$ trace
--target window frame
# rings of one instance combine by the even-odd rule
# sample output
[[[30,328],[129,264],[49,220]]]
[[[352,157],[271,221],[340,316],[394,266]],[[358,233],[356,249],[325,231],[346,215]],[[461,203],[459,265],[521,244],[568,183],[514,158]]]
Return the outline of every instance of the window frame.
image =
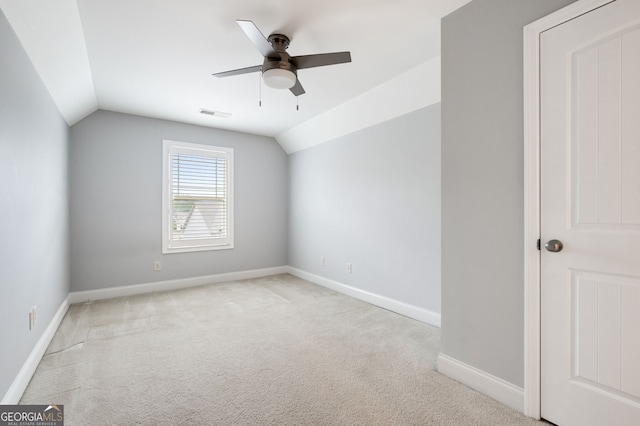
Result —
[[[163,144],[162,189],[162,253],[165,254],[234,249],[234,215],[233,162],[233,148],[183,142],[164,139]],[[177,153],[181,153],[226,159],[226,168],[227,172],[226,179],[226,217],[227,237],[222,240],[218,238],[207,238],[196,240],[180,240],[172,239],[172,199],[173,179],[172,156]]]

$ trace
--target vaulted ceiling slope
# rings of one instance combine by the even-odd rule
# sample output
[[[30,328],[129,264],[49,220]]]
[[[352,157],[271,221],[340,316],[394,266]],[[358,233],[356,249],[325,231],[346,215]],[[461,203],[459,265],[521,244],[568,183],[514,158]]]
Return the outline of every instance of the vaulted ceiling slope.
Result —
[[[426,64],[439,59],[440,39],[440,18],[471,0],[246,0],[233,2],[225,0],[0,0],[0,6],[67,122],[72,125],[97,109],[101,109],[276,137],[289,153],[298,149],[291,140],[331,122],[332,114],[343,117],[345,106],[359,109],[374,98],[387,98],[391,95],[399,105],[406,99],[413,103],[423,95],[428,103],[430,94],[420,93],[427,86],[439,86],[439,66],[436,74],[422,76],[427,83],[413,88],[417,72],[436,67]],[[262,84],[258,73],[222,78],[213,77],[211,73],[262,64],[262,56],[236,23],[236,19],[251,19],[266,36],[275,32],[287,35],[291,40],[288,52],[291,56],[350,50],[353,63],[300,70],[298,76],[307,93],[297,98],[287,90],[270,89]],[[223,118],[200,114],[201,109],[230,113],[231,117]],[[410,76],[405,83],[396,81],[401,76]]]

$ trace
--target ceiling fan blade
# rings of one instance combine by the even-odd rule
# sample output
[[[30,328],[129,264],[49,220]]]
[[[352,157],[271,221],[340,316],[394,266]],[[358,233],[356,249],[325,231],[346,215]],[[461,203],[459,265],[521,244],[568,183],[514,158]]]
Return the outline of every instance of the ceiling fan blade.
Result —
[[[310,55],[296,56],[291,58],[292,63],[296,66],[297,69],[301,69],[324,66],[351,62],[351,57],[350,52],[335,52],[337,53],[316,54]]]
[[[293,87],[290,88],[290,90],[295,96],[299,96],[306,93],[299,80],[300,79],[296,79],[296,82]]]
[[[238,69],[222,72],[212,74],[213,76],[220,77],[226,77],[244,74],[261,71],[262,67],[260,64],[256,66],[249,67]]]
[[[255,46],[264,58],[279,58],[278,54],[267,39],[261,32],[253,22],[249,20],[236,20],[238,24]]]

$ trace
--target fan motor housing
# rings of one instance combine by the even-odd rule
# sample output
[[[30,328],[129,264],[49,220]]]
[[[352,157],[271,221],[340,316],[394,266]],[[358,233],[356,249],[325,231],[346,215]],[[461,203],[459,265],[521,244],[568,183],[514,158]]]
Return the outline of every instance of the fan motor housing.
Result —
[[[265,57],[262,68],[263,75],[265,71],[276,68],[281,69],[287,70],[293,72],[297,77],[297,70],[295,66],[288,61],[278,60],[273,60]]]
[[[275,33],[269,36],[268,40],[271,44],[276,52],[280,55],[280,58],[273,58],[265,57],[262,68],[262,73],[275,68],[290,71],[297,76],[297,69],[290,61],[289,55],[284,51],[289,47],[290,40],[287,36]]]
[[[282,34],[275,33],[268,36],[268,40],[274,49],[278,52],[284,52],[288,47],[290,43],[290,39],[286,36]]]

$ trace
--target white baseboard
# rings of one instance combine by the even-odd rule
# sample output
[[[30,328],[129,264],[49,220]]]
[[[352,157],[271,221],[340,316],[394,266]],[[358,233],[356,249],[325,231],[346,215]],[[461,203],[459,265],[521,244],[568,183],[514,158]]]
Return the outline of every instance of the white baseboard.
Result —
[[[171,280],[140,284],[74,292],[70,293],[70,304],[99,300],[142,294],[160,291],[174,290],[211,284],[248,279],[280,274],[289,272],[286,266],[280,267],[275,267],[228,273],[219,274],[189,278]]]
[[[366,302],[410,318],[438,327],[441,325],[441,315],[435,312],[399,301],[383,296],[368,292],[364,290],[356,288],[289,266],[287,270],[290,274],[335,291]]]
[[[26,360],[21,369],[6,393],[0,403],[1,405],[12,404],[18,404],[31,379],[64,317],[70,306],[70,296],[67,296],[59,308]]]
[[[438,357],[438,372],[439,372],[508,406],[520,412],[524,412],[524,390],[506,381],[485,372],[441,353]]]

